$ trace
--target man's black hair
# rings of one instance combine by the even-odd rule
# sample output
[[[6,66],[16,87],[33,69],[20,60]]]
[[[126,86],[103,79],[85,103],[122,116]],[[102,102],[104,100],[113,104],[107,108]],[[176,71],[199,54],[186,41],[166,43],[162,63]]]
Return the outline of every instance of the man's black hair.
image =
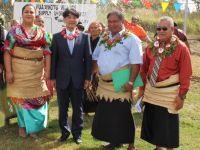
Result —
[[[63,18],[65,18],[71,14],[72,15],[76,17],[77,18],[79,18],[80,15],[79,12],[72,8],[70,9],[66,8],[68,9],[65,9],[64,13],[63,11]]]

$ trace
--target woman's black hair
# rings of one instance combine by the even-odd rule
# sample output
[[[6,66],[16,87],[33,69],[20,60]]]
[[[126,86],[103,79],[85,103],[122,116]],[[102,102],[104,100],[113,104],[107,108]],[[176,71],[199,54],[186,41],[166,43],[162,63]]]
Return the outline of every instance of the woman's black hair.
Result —
[[[27,5],[23,6],[22,11],[22,15],[26,7],[31,6],[29,7],[33,7],[35,12],[36,12],[35,6],[34,5],[29,3],[30,4],[25,4]]]
[[[78,12],[74,9],[73,8],[69,9],[68,8],[64,10],[66,11],[63,12],[63,18],[65,18],[71,14],[72,15],[76,17],[77,18],[79,18],[80,14],[79,12]]]

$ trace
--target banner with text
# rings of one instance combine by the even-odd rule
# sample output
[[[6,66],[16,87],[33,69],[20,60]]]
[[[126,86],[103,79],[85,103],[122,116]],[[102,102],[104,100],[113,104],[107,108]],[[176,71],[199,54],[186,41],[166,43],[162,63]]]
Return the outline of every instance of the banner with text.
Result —
[[[81,14],[80,19],[80,20],[87,29],[88,26],[91,22],[96,20],[96,4],[74,4],[50,3],[31,3],[35,6],[36,10],[36,15],[40,15],[44,16],[45,23],[45,27],[46,31],[53,33],[59,32],[65,24],[63,22],[63,18],[62,14],[65,9],[68,8],[73,8],[77,10]],[[23,6],[27,4],[26,2],[15,2],[14,5],[14,19],[16,19],[22,22],[21,9],[22,11]]]

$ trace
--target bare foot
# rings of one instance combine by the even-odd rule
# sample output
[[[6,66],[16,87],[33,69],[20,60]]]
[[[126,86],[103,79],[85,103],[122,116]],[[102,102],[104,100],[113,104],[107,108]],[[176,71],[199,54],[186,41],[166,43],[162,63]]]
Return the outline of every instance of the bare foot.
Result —
[[[27,136],[25,128],[19,128],[19,136],[25,138]]]
[[[131,143],[130,143],[127,149],[128,150],[136,150],[135,145]]]
[[[39,138],[38,137],[36,133],[31,133],[30,136],[31,137],[35,139]]]

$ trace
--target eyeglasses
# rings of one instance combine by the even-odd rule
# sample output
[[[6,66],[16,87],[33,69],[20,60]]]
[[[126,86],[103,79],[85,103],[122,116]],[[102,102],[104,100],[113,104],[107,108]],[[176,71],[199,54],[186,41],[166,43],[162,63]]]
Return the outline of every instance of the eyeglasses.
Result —
[[[159,31],[164,30],[162,31],[167,31],[169,29],[166,27],[157,27],[156,30]]]
[[[140,20],[138,19],[132,19],[133,22],[138,22]]]

